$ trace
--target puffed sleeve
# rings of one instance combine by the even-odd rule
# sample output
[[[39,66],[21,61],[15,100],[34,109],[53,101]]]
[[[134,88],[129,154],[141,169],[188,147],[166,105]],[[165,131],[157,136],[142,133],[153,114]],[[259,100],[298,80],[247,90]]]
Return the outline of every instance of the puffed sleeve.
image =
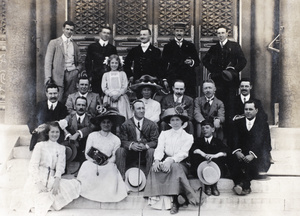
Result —
[[[189,151],[194,141],[193,136],[189,134],[184,134],[186,135],[181,137],[180,147],[178,151],[171,157],[174,161],[179,163],[180,162],[186,158],[188,157]]]
[[[29,174],[32,178],[35,184],[36,183],[40,181],[41,181],[39,174],[39,166],[41,158],[42,149],[43,145],[43,142],[38,142],[40,143],[37,143],[33,151],[29,165]]]
[[[60,178],[62,174],[63,174],[65,170],[66,160],[65,147],[61,145],[57,144],[58,145],[59,145],[57,157],[56,168],[55,177],[59,177]]]
[[[117,137],[115,137],[114,142],[114,147],[112,153],[111,158],[110,158],[107,160],[111,163],[114,163],[116,160],[116,153],[117,149],[121,146],[121,142],[119,138]]]

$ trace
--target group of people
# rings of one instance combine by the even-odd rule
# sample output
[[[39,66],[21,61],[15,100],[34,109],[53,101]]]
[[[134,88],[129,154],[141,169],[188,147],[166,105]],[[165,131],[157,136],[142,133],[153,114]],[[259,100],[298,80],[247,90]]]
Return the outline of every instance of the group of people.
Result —
[[[174,24],[174,32],[175,38],[165,45],[162,52],[150,43],[151,33],[150,29],[141,29],[140,34],[141,44],[130,51],[124,60],[117,55],[117,49],[109,43],[111,32],[110,27],[102,27],[100,34],[100,40],[88,46],[84,71],[82,66],[79,49],[71,37],[74,30],[74,22],[66,21],[63,26],[63,35],[49,42],[45,62],[45,85],[47,100],[38,103],[35,110],[31,113],[28,124],[32,137],[29,149],[33,152],[29,167],[30,177],[27,182],[29,186],[24,188],[24,194],[31,194],[31,199],[26,200],[28,209],[35,207],[35,211],[44,216],[49,209],[59,210],[80,195],[88,199],[100,202],[118,202],[124,199],[132,188],[144,189],[144,197],[148,198],[149,205],[155,208],[170,209],[170,214],[177,214],[181,203],[199,204],[199,197],[188,181],[188,175],[205,179],[198,169],[203,162],[216,163],[220,170],[222,176],[231,176],[235,185],[233,189],[237,195],[245,195],[251,192],[250,181],[258,177],[259,172],[267,172],[270,166],[271,152],[270,134],[266,115],[259,100],[252,97],[250,93],[252,87],[250,79],[239,80],[239,72],[246,66],[246,60],[240,46],[236,43],[228,40],[228,30],[222,25],[216,30],[220,41],[211,47],[203,59],[203,64],[211,74],[202,84],[203,96],[196,97],[196,67],[201,64],[194,44],[185,40],[185,25],[181,23]],[[61,179],[71,161],[78,161],[81,167],[73,179]],[[203,182],[206,195],[220,195],[216,182],[210,184],[208,180]],[[129,89],[136,93],[137,98],[131,104],[127,94]],[[132,167],[138,167],[138,173],[131,171]],[[172,90],[168,95],[163,95],[167,90]],[[143,173],[146,179],[143,183]],[[43,199],[45,204],[40,205]],[[239,89],[241,94],[237,95]]]

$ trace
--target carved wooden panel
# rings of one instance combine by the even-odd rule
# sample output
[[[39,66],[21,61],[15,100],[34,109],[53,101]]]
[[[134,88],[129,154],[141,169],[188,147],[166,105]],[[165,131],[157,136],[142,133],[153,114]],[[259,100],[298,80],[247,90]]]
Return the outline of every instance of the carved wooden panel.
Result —
[[[116,11],[115,15],[116,17],[116,34],[117,36],[121,36],[138,35],[141,28],[144,27],[148,27],[149,22],[148,21],[148,0],[116,0],[116,5],[115,3]]]
[[[233,28],[233,15],[234,11],[233,6],[233,0],[203,0],[202,3],[202,21],[201,36],[216,36],[216,28],[221,24],[226,26],[229,30],[229,36],[232,36]]]
[[[187,24],[187,28],[185,30],[185,34],[186,36],[190,36],[190,32],[191,18],[192,15],[191,10],[191,1],[189,0],[160,0],[159,3],[159,14],[158,35],[161,36],[169,36],[173,34],[173,23],[178,22],[183,22]]]
[[[100,27],[106,25],[106,12],[107,0],[76,0],[75,5],[75,22],[76,26],[75,31],[76,34],[98,34],[100,30]]]

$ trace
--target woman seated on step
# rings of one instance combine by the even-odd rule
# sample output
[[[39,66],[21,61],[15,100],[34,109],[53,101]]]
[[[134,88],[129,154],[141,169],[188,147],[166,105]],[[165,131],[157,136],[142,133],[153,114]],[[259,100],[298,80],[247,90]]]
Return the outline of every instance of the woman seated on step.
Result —
[[[189,150],[193,143],[193,136],[187,133],[183,128],[183,123],[187,122],[189,119],[182,107],[178,106],[177,107],[168,109],[164,111],[163,121],[168,122],[172,128],[166,131],[162,131],[158,139],[158,144],[154,154],[154,162],[149,173],[144,193],[144,196],[149,198],[148,202],[151,207],[161,209],[170,209],[170,214],[176,214],[179,209],[178,197],[187,198],[186,202],[193,204],[199,203],[199,199],[194,190],[190,185],[186,175],[188,170],[185,160],[188,156]]]
[[[60,210],[74,199],[79,198],[80,188],[80,182],[75,179],[61,179],[62,174],[64,173],[66,161],[65,147],[56,142],[60,135],[60,130],[58,122],[52,122],[46,125],[45,132],[47,141],[44,141],[37,143],[33,151],[29,165],[29,177],[25,185],[21,196],[22,200],[14,203],[12,208],[17,210],[34,211],[36,215],[42,216],[47,214],[48,210]]]
[[[101,202],[118,202],[124,199],[127,195],[127,188],[115,163],[115,153],[122,143],[119,138],[111,132],[113,125],[121,124],[125,121],[125,117],[118,114],[117,108],[113,108],[104,108],[101,114],[91,119],[91,123],[95,125],[100,125],[101,131],[92,132],[88,137],[86,144],[85,155],[87,160],[82,165],[78,173],[77,179],[80,181],[82,186],[80,195],[91,200]]]

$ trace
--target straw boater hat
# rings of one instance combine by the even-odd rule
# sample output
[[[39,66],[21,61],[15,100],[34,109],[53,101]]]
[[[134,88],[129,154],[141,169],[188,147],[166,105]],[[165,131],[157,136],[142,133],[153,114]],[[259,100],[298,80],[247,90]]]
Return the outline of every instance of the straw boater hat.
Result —
[[[66,161],[67,163],[72,162],[75,158],[77,154],[77,148],[75,142],[74,144],[69,142],[70,141],[65,141],[61,144],[65,146],[66,150]],[[78,145],[79,145],[78,142],[79,141],[76,141]]]
[[[212,185],[216,183],[217,183],[221,176],[221,172],[218,166],[215,162],[211,161],[204,161],[198,166],[197,170],[197,174],[199,179],[203,184],[208,185]]]
[[[226,81],[231,81],[236,79],[237,77],[238,79],[238,72],[235,71],[237,70],[233,69],[235,68],[230,66],[228,67],[224,70],[222,72],[222,78]]]
[[[187,112],[183,107],[179,105],[180,106],[177,106],[173,108],[169,108],[164,111],[161,118],[163,118],[161,119],[167,123],[169,123],[171,118],[175,116],[179,117],[183,122],[185,122],[189,121],[189,116],[188,118]]]
[[[97,110],[99,114],[99,115],[90,119],[91,123],[95,125],[99,125],[102,120],[104,119],[108,119],[112,121],[114,125],[118,125],[122,124],[125,120],[125,117],[119,114],[117,108],[109,107],[110,106],[106,107],[99,106],[98,105]]]
[[[143,190],[146,184],[146,177],[144,173],[141,169],[139,171],[139,169],[135,167],[127,170],[125,174],[125,183],[128,187],[130,191],[137,192]],[[138,175],[140,175],[139,179],[138,176]]]
[[[136,83],[131,86],[130,87],[131,90],[137,92],[141,92],[142,88],[146,87],[150,87],[152,89],[153,93],[163,88],[157,84],[156,83],[157,79],[155,77],[148,75],[142,75],[140,79],[136,81]]]

